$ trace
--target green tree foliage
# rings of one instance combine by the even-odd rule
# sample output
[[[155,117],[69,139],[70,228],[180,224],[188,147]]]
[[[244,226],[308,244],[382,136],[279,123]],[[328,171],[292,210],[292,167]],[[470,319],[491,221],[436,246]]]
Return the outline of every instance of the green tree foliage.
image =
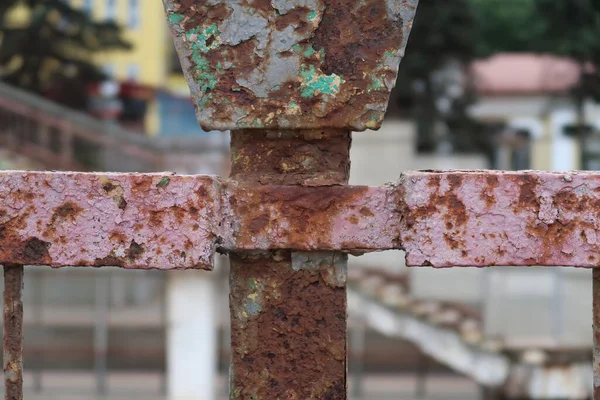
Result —
[[[76,108],[85,106],[85,86],[104,77],[101,71],[92,61],[92,54],[101,51],[129,48],[128,44],[122,40],[120,28],[113,22],[94,22],[86,12],[74,8],[62,0],[0,0],[0,79],[30,91],[51,96],[55,99]],[[17,21],[10,17],[18,7],[22,7],[27,17],[25,21]]]
[[[524,52],[537,51],[546,27],[545,22],[538,14],[536,0],[471,0],[478,26],[478,34],[477,39],[479,56],[488,56],[500,52]]]
[[[600,101],[600,72],[597,68],[589,68],[593,65],[600,66],[600,0],[535,0],[537,14],[545,23],[541,38],[536,42],[536,51],[550,53],[571,58],[579,64],[583,74],[579,85],[573,89],[573,97],[578,108],[582,108],[582,102],[587,98],[593,98]]]
[[[440,146],[445,146],[455,152],[489,152],[489,147],[484,137],[483,127],[471,119],[466,112],[474,97],[467,81],[462,83],[462,93],[457,93],[455,82],[445,81],[440,73],[451,64],[463,69],[482,52],[480,41],[480,24],[481,18],[472,0],[429,0],[420,2],[408,44],[407,53],[401,64],[396,88],[392,96],[402,112],[409,109],[417,124],[418,138],[417,146],[419,151],[424,152],[440,151]],[[445,104],[445,110],[440,108],[440,104]]]

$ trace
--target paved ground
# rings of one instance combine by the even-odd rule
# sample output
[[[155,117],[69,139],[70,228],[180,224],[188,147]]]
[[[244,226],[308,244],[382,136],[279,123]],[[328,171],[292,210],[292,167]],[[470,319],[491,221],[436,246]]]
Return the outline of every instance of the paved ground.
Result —
[[[43,388],[42,392],[36,392],[33,387],[34,380],[32,374],[26,374],[26,389],[25,398],[29,400],[155,400],[167,400],[161,393],[162,376],[147,374],[110,374],[108,381],[110,390],[108,396],[99,396],[94,393],[95,383],[93,374],[75,372],[73,373],[45,373],[42,380]],[[368,376],[364,383],[364,394],[361,400],[416,400],[415,394],[416,382],[413,376],[401,375],[388,375],[384,376]],[[467,380],[456,377],[448,377],[432,376],[427,379],[427,396],[418,400],[478,400],[477,387]],[[226,377],[221,376],[218,383],[221,394],[218,400],[225,400],[224,385]],[[350,387],[351,393],[353,387],[351,379]],[[200,394],[197,400],[204,400]],[[358,396],[350,399],[359,400]]]

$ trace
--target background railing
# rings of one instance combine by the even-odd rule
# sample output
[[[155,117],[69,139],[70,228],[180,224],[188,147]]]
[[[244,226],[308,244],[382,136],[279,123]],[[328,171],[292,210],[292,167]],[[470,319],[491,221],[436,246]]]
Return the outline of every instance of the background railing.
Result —
[[[163,170],[171,170],[183,173],[198,173],[214,167],[218,170],[225,168],[222,155],[227,149],[227,136],[216,133],[208,133],[200,137],[165,138],[153,137],[123,129],[115,123],[96,119],[6,84],[0,82],[0,145],[41,163],[49,169],[86,171],[91,170],[127,171],[147,172]]]

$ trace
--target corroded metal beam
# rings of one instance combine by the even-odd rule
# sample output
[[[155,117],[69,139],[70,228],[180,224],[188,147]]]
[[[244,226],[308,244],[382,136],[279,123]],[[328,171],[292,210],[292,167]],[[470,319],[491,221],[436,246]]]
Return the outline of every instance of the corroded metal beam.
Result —
[[[501,172],[481,171],[457,171],[453,172],[411,172],[404,175],[399,185],[403,206],[400,242],[406,251],[408,265],[431,265],[436,267],[509,265],[516,266],[565,266],[596,267],[600,265],[600,175],[596,173]]]
[[[72,266],[121,266],[131,268],[211,268],[216,239],[214,230],[221,212],[218,178],[207,176],[186,177],[169,174],[100,174],[45,172],[1,172],[0,177],[0,263],[14,263],[31,265]]]
[[[269,1],[223,0],[205,1],[163,0],[185,76],[195,102],[199,122],[207,130],[254,129],[309,129],[332,128],[360,131],[378,128],[383,120],[391,90],[395,84],[399,64],[402,59],[416,9],[417,0],[370,0],[355,2],[340,0],[273,0]]]
[[[303,228],[306,234],[317,234],[310,229],[312,213],[319,219],[326,219],[326,210],[316,211],[319,198],[326,196],[321,188],[313,187],[317,197],[312,197],[312,190],[300,185],[342,185],[347,183],[349,171],[350,132],[287,132],[284,137],[272,136],[269,132],[257,131],[250,135],[235,130],[232,134],[232,177],[240,185],[233,191],[231,205],[237,220],[234,238],[235,250],[231,255],[230,293],[232,353],[231,358],[230,399],[345,399],[347,387],[346,332],[346,285],[347,255],[336,252],[300,252],[287,249],[268,251],[278,246],[272,238],[278,237],[281,245],[296,236]],[[283,183],[290,186],[272,188],[263,185]],[[265,251],[243,251],[256,249],[263,246]],[[288,229],[297,231],[288,237]]]
[[[407,265],[456,266],[530,265],[600,267],[600,175],[592,173],[497,172],[489,171],[418,172],[404,173],[397,183],[378,187],[344,186],[249,186],[211,176],[57,173],[7,172],[0,173],[0,263],[63,266],[92,266],[115,265],[129,268],[210,269],[214,251],[274,250],[366,252],[396,249],[407,250]]]
[[[3,350],[5,388],[5,400],[23,400],[23,306],[22,295],[24,283],[24,270],[23,266],[6,264],[4,267],[4,302],[3,327],[4,331]]]
[[[600,400],[600,270],[596,269],[593,272],[593,282],[592,286],[593,296],[593,373],[594,377],[593,382],[593,400]]]

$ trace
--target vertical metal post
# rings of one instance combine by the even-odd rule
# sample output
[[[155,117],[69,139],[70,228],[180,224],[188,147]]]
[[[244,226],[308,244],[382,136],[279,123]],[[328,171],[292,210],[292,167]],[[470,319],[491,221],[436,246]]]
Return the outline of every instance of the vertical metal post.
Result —
[[[168,304],[168,282],[169,276],[167,271],[163,271],[161,275],[160,300],[160,323],[163,330],[164,337],[167,338],[169,333]],[[168,385],[168,367],[166,352],[165,353],[165,358],[162,370],[163,372],[161,379],[159,393],[164,396],[167,396],[169,388]],[[168,343],[166,339],[164,343]]]
[[[41,348],[44,346],[43,331],[43,282],[44,274],[42,270],[37,270],[34,276],[34,280],[33,282],[34,288],[32,296],[33,300],[33,317],[35,325],[36,336],[35,340],[37,351],[36,350],[37,361],[33,377],[34,392],[39,393],[42,391],[42,379],[44,352]]]
[[[95,301],[94,347],[94,362],[96,378],[96,390],[98,395],[105,395],[107,392],[107,363],[108,341],[109,294],[109,276],[106,275],[106,271],[97,271],[97,275],[95,281],[96,294]]]
[[[293,398],[346,399],[346,347],[346,275],[347,257],[341,254],[329,253],[299,253],[283,250],[270,252],[236,253],[231,255],[230,290],[231,338],[230,399],[260,399]],[[346,184],[349,172],[350,133],[342,131],[276,131],[232,132],[232,176],[241,186],[280,185],[294,186],[311,185],[337,185]],[[257,232],[267,227],[268,221],[256,221]],[[318,197],[306,201],[318,202]]]
[[[600,269],[593,269],[593,330],[594,334],[593,341],[594,342],[593,349],[593,366],[594,376],[593,380],[594,384],[594,400],[600,400]]]
[[[5,396],[5,400],[23,400],[23,304],[22,299],[24,268],[20,265],[4,265],[4,272],[4,362]]]

